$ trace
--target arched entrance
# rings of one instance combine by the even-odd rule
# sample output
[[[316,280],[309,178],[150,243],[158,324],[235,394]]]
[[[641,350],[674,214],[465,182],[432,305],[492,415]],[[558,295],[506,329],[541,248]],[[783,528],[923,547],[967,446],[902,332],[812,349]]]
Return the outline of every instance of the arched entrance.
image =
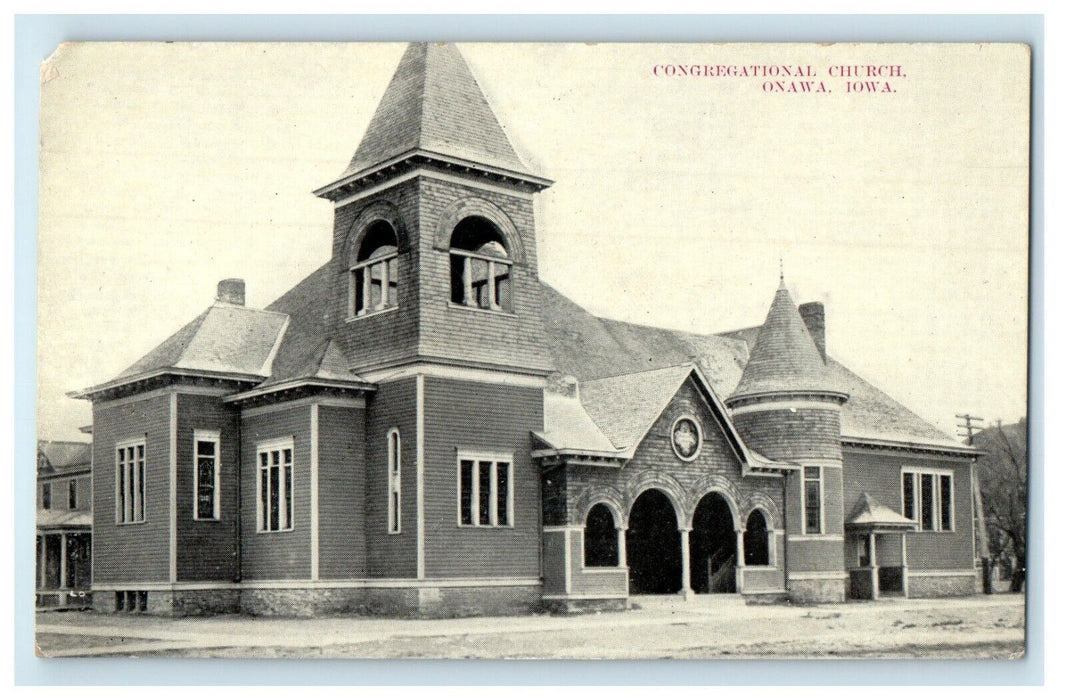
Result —
[[[729,593],[736,592],[735,568],[736,564],[736,537],[733,514],[727,501],[719,493],[709,493],[700,500],[693,517],[693,529],[690,536],[691,558],[691,587],[697,593]]]
[[[634,503],[630,514],[626,539],[627,562],[629,567],[629,583],[630,595],[676,593],[681,590],[681,545],[677,519],[673,505],[670,500],[663,492],[656,489],[649,489],[641,494]]]

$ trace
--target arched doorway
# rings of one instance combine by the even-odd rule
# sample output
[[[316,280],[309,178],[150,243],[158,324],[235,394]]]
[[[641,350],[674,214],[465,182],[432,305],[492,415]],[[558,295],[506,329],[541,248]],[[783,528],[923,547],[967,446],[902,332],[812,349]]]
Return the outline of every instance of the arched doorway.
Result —
[[[721,494],[709,493],[700,500],[693,517],[693,529],[690,536],[691,560],[691,587],[697,593],[736,593],[735,569],[736,563],[736,537],[733,514],[729,504]]]
[[[630,514],[626,539],[627,562],[629,567],[629,582],[630,594],[663,594],[676,593],[681,590],[681,546],[676,513],[670,500],[663,492],[656,489],[649,489],[641,494],[634,503]]]

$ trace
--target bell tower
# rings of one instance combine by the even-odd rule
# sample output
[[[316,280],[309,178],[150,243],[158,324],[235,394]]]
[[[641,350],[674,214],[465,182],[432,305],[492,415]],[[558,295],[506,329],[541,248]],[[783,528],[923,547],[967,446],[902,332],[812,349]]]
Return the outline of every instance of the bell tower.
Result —
[[[327,321],[355,372],[366,375],[417,362],[541,376],[551,371],[541,337],[533,196],[552,182],[533,173],[516,153],[473,74],[455,45],[417,42],[407,48],[348,167],[340,177],[314,193],[335,203],[335,218],[331,269],[333,297]]]

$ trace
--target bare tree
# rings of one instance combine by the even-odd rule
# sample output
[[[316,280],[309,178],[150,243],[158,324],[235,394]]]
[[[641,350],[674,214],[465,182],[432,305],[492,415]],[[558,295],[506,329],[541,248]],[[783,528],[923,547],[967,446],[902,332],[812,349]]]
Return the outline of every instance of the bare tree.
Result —
[[[1013,561],[1010,590],[1015,593],[1022,589],[1026,573],[1027,513],[1027,420],[1023,417],[1017,424],[1005,425],[1000,423],[995,427],[984,430],[974,436],[974,445],[987,453],[976,461],[988,535],[989,550],[993,561],[1002,564]]]

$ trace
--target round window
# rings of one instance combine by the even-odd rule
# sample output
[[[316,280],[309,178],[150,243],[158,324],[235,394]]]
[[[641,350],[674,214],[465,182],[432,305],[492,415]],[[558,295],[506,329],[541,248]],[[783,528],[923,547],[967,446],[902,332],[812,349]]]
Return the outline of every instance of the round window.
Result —
[[[702,443],[702,436],[699,424],[694,418],[687,416],[682,416],[674,422],[671,432],[671,442],[674,450],[678,457],[686,461],[691,461],[697,457]]]

